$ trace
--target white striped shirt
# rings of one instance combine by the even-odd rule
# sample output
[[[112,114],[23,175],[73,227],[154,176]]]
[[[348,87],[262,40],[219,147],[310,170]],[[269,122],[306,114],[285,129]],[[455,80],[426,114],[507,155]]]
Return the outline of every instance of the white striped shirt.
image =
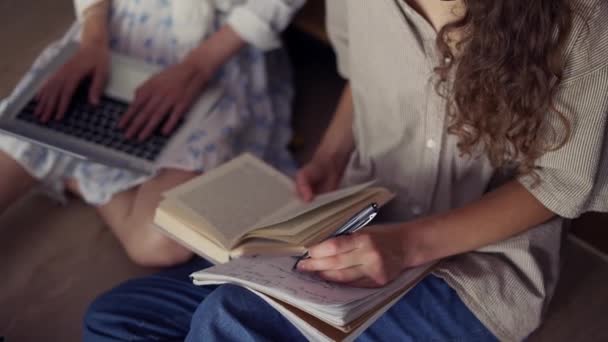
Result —
[[[345,183],[358,183],[374,178],[397,193],[398,197],[386,210],[393,219],[409,220],[419,216],[443,212],[466,204],[480,198],[498,174],[485,157],[471,158],[460,156],[456,137],[446,133],[445,101],[434,90],[434,68],[438,60],[435,29],[421,16],[401,0],[327,0],[328,29],[337,54],[339,72],[350,80],[355,108],[353,127],[356,145],[345,175]],[[601,0],[575,0],[574,26],[565,55],[566,68],[556,99],[556,105],[572,122],[572,137],[563,148],[546,154],[538,160],[540,185],[532,189],[530,177],[521,177],[520,181],[540,201],[559,217],[508,240],[442,261],[435,273],[447,281],[479,319],[501,340],[522,340],[538,327],[556,285],[559,273],[559,256],[563,219],[575,217],[588,210],[608,211],[608,136],[607,132],[608,92],[608,10],[608,2]],[[557,117],[551,116],[548,122],[553,124]]]

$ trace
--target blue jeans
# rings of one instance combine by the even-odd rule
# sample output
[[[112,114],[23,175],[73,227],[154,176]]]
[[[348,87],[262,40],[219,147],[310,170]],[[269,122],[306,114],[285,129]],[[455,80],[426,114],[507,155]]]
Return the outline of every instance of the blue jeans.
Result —
[[[129,281],[104,294],[94,301],[87,311],[84,322],[84,341],[288,341],[292,342],[304,340],[303,336],[279,313],[252,292],[238,286],[230,285],[199,287],[193,285],[188,277],[190,273],[211,266],[207,261],[195,259],[190,262],[155,275]],[[433,276],[428,276],[414,288],[361,335],[358,341],[497,341],[494,337],[462,302],[454,291],[442,280]]]

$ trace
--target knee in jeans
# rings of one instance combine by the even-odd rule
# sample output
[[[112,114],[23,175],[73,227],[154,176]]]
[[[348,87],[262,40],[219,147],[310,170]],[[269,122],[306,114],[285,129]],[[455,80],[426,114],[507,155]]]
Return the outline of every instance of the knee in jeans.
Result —
[[[252,309],[250,305],[260,298],[250,291],[242,287],[230,284],[224,284],[215,289],[203,302],[197,309],[191,321],[196,322],[200,325],[212,326],[214,322],[224,321],[222,322],[239,320],[243,311],[248,311]]]
[[[233,310],[231,309],[241,309],[239,305],[245,305],[250,302],[249,298],[257,299],[260,298],[250,291],[240,286],[229,284],[224,284],[215,289],[206,299],[204,302],[204,306],[213,307],[215,312],[228,312]]]
[[[93,301],[86,310],[83,321],[85,337],[96,336],[101,334],[106,335],[111,332],[116,331],[117,322],[119,321],[117,313],[112,311],[117,308],[116,301],[112,292],[108,293],[104,294]]]
[[[254,298],[258,298],[255,294],[243,287],[237,285],[231,284],[224,284],[215,289],[209,297],[218,303],[226,303],[238,300],[240,301],[250,296]]]
[[[226,284],[217,288],[210,294],[206,298],[197,309],[191,321],[190,336],[195,336],[198,340],[235,341],[285,341],[298,341],[303,340],[297,329],[285,325],[289,322],[284,318],[261,298],[252,292],[242,287]]]

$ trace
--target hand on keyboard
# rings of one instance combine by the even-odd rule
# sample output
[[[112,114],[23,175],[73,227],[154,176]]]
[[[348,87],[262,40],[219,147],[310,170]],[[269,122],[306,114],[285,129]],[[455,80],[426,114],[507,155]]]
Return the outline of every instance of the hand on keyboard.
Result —
[[[74,55],[52,76],[48,79],[43,87],[36,97],[37,105],[35,110],[35,114],[38,119],[45,123],[52,119],[61,120],[64,116],[70,105],[72,98],[80,84],[87,78],[91,79],[88,99],[91,103],[95,104],[99,103],[101,97],[106,83],[109,71],[110,53],[108,48],[104,46],[87,45],[80,47]]]
[[[70,137],[75,138],[134,156],[152,161],[155,160],[170,139],[156,130],[151,137],[142,142],[126,138],[123,131],[118,128],[118,122],[128,107],[127,103],[102,95],[98,105],[92,105],[88,98],[88,87],[84,85],[77,89],[64,115],[63,120],[52,120],[44,124],[33,114],[38,104],[35,100],[30,101],[22,111],[17,115],[18,119]]]
[[[126,130],[126,137],[135,138],[140,141],[147,139],[158,127],[162,125],[162,133],[166,135],[172,132],[200,94],[210,78],[210,74],[201,70],[201,68],[187,62],[183,62],[172,66],[154,76],[143,84],[136,92],[135,99],[120,121],[119,127]]]

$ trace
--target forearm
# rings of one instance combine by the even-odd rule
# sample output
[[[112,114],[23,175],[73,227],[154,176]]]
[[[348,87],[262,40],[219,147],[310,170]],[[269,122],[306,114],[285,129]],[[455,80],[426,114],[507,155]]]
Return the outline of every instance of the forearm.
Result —
[[[351,86],[347,83],[343,91],[337,107],[331,122],[315,154],[315,158],[328,159],[341,159],[348,158],[354,148],[353,125],[353,115],[354,109]]]
[[[232,57],[242,49],[247,43],[234,31],[230,25],[225,25],[214,33],[207,39],[202,42],[198,47],[194,49],[185,57],[184,62],[191,63],[209,75],[213,74]]]
[[[452,210],[446,213],[421,219],[410,224],[404,224],[405,242],[404,250],[406,256],[405,265],[409,266],[426,262],[474,250],[487,245],[498,242],[524,232],[529,229],[554,217],[554,213],[546,208],[517,181],[513,181],[483,196],[480,200],[460,208]]]
[[[110,0],[104,0],[92,5],[83,11],[83,15],[84,19],[82,29],[81,44],[85,45],[90,44],[98,46],[103,45],[108,45],[109,40],[108,19],[111,2]]]

